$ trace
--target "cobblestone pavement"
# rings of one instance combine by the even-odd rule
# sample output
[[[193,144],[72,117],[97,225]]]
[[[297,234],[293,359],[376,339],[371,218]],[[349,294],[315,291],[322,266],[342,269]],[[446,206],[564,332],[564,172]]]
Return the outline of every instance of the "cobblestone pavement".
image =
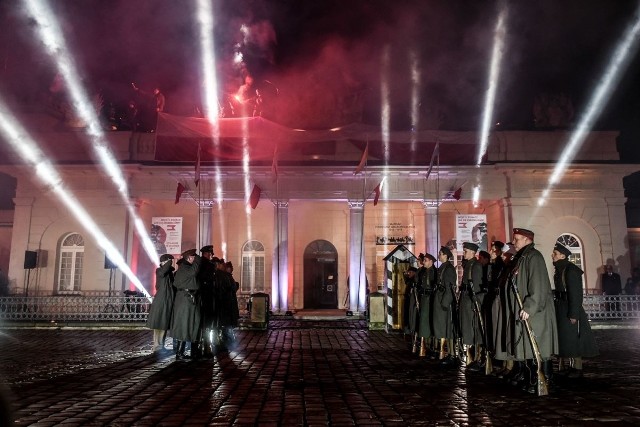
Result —
[[[402,335],[366,330],[362,321],[293,321],[273,321],[269,331],[238,331],[236,348],[206,361],[175,361],[170,353],[157,357],[150,352],[151,330],[0,329],[0,376],[10,389],[15,425],[108,425],[112,426],[243,425],[509,425],[640,425],[640,330],[595,330],[602,356],[585,362],[585,378],[553,386],[546,397],[532,396],[483,373],[466,373],[464,368],[442,369],[434,362],[416,357],[410,353]]]

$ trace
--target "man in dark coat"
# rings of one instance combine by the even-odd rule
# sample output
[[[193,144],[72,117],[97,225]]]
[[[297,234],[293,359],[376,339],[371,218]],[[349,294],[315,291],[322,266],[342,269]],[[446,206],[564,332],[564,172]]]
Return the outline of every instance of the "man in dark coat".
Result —
[[[171,332],[173,337],[178,341],[177,346],[176,359],[179,360],[185,358],[185,348],[188,341],[191,345],[191,358],[197,357],[197,345],[200,339],[201,314],[199,290],[200,286],[197,279],[198,273],[201,263],[201,257],[196,254],[196,248],[183,252],[175,277],[174,284],[177,290],[171,324]]]
[[[460,304],[460,323],[463,345],[467,345],[467,364],[470,370],[474,371],[481,370],[481,349],[484,343],[484,340],[481,328],[479,314],[477,307],[482,306],[482,296],[481,289],[483,273],[482,265],[476,258],[476,254],[479,248],[478,245],[470,242],[463,242],[463,263],[464,263],[459,304]],[[471,348],[473,346],[473,358]]]
[[[172,262],[174,258],[171,254],[165,254],[160,257],[160,265],[156,270],[156,291],[149,313],[146,325],[148,328],[153,329],[153,352],[164,350],[164,344],[167,332],[170,327],[175,295],[175,289],[173,285],[174,279],[174,268]]]
[[[434,265],[436,260],[433,255],[428,253],[422,257],[422,273],[419,269],[418,279],[419,287],[421,290],[419,320],[417,332],[421,342],[420,343],[421,348],[420,353],[421,356],[426,356],[429,348],[435,349],[435,346],[429,344],[433,336],[432,320],[433,302],[433,296],[437,283],[437,271]],[[432,354],[434,359],[437,354]]]
[[[234,339],[234,333],[233,329],[238,326],[238,314],[234,307],[237,307],[236,290],[235,282],[232,277],[226,270],[226,266],[223,260],[214,259],[217,265],[215,278],[214,295],[215,302],[214,319],[215,334],[217,338],[217,349],[223,351],[227,349],[229,343]]]
[[[200,285],[201,307],[202,320],[201,331],[204,357],[209,358],[213,357],[212,341],[214,314],[214,284],[216,268],[216,264],[212,260],[214,253],[212,245],[206,245],[200,249],[202,261],[198,275],[198,280]]]
[[[405,286],[405,290],[403,304],[403,327],[405,334],[409,334],[412,339],[413,340],[416,329],[417,317],[416,318],[417,311],[416,300],[415,296],[418,290],[417,276],[417,267],[410,266],[404,273],[403,277]]]
[[[602,276],[602,283],[603,295],[608,296],[613,296],[616,298],[618,298],[614,296],[620,295],[622,291],[622,287],[620,275],[613,271],[613,266],[608,263],[605,267],[605,272]],[[612,302],[606,304],[607,311],[611,311],[618,310],[619,303]]]
[[[582,357],[596,357],[599,353],[587,316],[583,307],[583,299],[582,270],[567,259],[572,252],[560,243],[556,243],[552,255],[553,264],[555,268],[554,277],[555,293],[555,307],[558,327],[559,343],[559,371],[570,378],[577,378],[582,376]],[[573,357],[573,368],[565,369],[564,362]]]
[[[440,340],[441,349],[446,340],[447,352],[447,356],[443,358],[440,363],[444,366],[453,366],[455,363],[455,346],[454,341],[456,337],[457,322],[456,313],[456,300],[457,276],[456,270],[451,261],[453,257],[451,250],[444,246],[439,249],[438,257],[441,264],[438,270],[437,277],[437,286],[433,296],[432,318],[433,334],[436,340]]]
[[[514,283],[523,305],[522,309],[518,310],[517,317],[522,320],[528,320],[538,345],[545,373],[550,378],[552,369],[550,357],[558,352],[558,341],[557,324],[550,281],[544,258],[534,245],[534,233],[528,229],[516,228],[513,231],[513,244],[517,252],[513,260],[514,266],[510,275],[510,284]],[[517,338],[514,342],[513,354],[516,360],[524,362],[527,366],[530,374],[529,383],[523,385],[528,392],[535,393],[537,389],[537,368],[534,363],[535,357],[530,338],[522,322],[516,322],[514,332]],[[510,293],[515,292],[511,285]]]

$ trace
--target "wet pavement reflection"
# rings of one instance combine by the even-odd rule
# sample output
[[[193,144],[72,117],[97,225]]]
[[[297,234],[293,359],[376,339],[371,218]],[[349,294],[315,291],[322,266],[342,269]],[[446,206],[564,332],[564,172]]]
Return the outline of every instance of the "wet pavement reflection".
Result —
[[[231,351],[218,353],[212,360],[176,361],[171,352],[151,354],[151,331],[143,329],[118,330],[38,329],[0,329],[0,377],[10,389],[15,425],[165,425],[467,425],[595,425],[606,422],[610,425],[640,424],[640,378],[637,361],[640,356],[640,331],[633,329],[594,330],[602,355],[596,359],[585,361],[585,377],[555,384],[546,398],[531,395],[483,373],[467,373],[464,368],[443,369],[434,361],[418,358],[410,352],[402,335],[368,330],[362,320],[330,321],[275,320],[268,331],[237,331],[237,343]]]

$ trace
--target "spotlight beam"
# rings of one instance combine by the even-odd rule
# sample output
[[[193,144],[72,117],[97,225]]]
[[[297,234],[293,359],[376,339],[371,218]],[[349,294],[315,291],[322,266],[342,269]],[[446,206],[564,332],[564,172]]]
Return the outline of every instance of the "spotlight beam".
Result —
[[[616,86],[638,47],[640,28],[640,6],[635,15],[633,23],[629,25],[622,39],[615,50],[601,80],[589,102],[585,111],[561,155],[549,179],[547,187],[538,200],[538,205],[543,205],[552,187],[559,183],[569,165],[584,142],[588,133],[592,128],[610,98]]]
[[[134,227],[141,240],[144,249],[150,260],[156,264],[160,261],[154,245],[143,223],[129,199],[128,185],[117,160],[112,153],[93,105],[82,84],[75,62],[70,53],[56,17],[45,0],[25,0],[26,14],[36,22],[36,27],[41,40],[51,58],[55,61],[58,71],[62,76],[68,89],[75,110],[88,126],[87,132],[90,138],[94,154],[105,172],[115,185],[130,215],[134,220]]]
[[[494,39],[490,66],[488,87],[486,94],[480,137],[480,143],[477,160],[477,167],[482,163],[482,159],[486,153],[489,141],[489,134],[493,120],[495,101],[500,73],[501,62],[503,54],[506,35],[506,19],[507,11],[504,7],[500,13],[494,31]]]
[[[39,180],[49,188],[67,208],[68,210],[92,237],[95,241],[126,276],[146,297],[151,297],[140,281],[127,264],[123,256],[69,189],[65,186],[62,178],[29,134],[18,124],[19,122],[1,99],[0,102],[0,131],[11,148],[30,166],[34,169]]]

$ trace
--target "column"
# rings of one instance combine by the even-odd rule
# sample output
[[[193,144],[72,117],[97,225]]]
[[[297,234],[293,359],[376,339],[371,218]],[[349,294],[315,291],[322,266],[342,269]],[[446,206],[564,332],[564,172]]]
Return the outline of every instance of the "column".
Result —
[[[198,250],[204,246],[212,244],[212,222],[213,218],[212,209],[214,204],[214,200],[201,199],[196,201],[198,208],[198,219],[196,235],[196,245]]]
[[[288,294],[289,288],[288,284],[289,280],[288,275],[288,201],[275,201],[274,204],[275,213],[274,218],[274,250],[272,262],[272,282],[271,307],[274,312],[282,313],[288,310]]]
[[[439,241],[439,202],[435,200],[424,200],[423,204],[425,211],[425,234],[426,250],[437,259],[440,246]]]
[[[350,216],[349,227],[349,275],[348,279],[349,287],[349,310],[354,313],[359,312],[364,312],[366,305],[366,272],[364,258],[364,202],[360,201],[349,201]]]

